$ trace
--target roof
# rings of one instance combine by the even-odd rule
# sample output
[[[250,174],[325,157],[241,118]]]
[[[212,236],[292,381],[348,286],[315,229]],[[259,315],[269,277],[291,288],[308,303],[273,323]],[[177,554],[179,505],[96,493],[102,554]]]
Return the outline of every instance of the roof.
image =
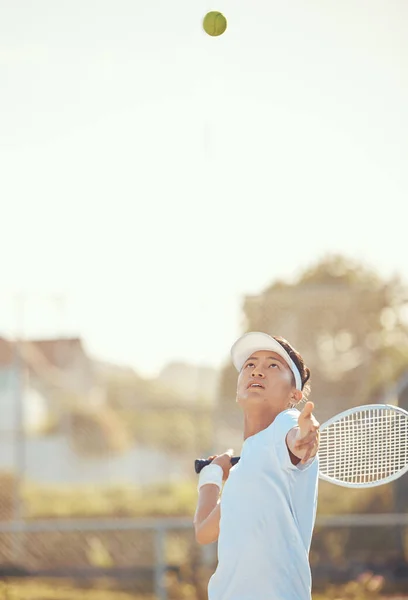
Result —
[[[0,367],[7,366],[13,362],[14,358],[14,349],[13,344],[4,338],[0,337]]]
[[[85,352],[81,340],[77,338],[59,338],[61,339],[23,340],[19,345],[19,355],[29,373],[45,383],[60,388],[70,388],[73,382],[72,375],[73,370],[80,374],[82,385],[86,382],[86,386],[92,383],[92,362]],[[15,342],[0,337],[0,369],[4,369],[12,366],[17,356],[15,352]]]
[[[28,343],[36,348],[36,350],[40,351],[50,365],[60,368],[63,368],[69,365],[80,355],[87,360],[88,358],[85,352],[80,338],[58,338],[54,339],[30,340]]]

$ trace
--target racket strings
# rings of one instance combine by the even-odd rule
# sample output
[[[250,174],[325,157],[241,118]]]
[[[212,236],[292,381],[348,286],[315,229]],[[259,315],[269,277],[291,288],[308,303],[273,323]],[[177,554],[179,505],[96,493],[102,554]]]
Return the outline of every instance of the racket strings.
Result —
[[[320,471],[331,478],[354,484],[361,484],[372,483],[392,476],[406,466],[408,462],[408,420],[405,415],[389,409],[380,408],[362,410],[345,416],[340,420],[331,424],[321,432],[319,455],[320,459]]]

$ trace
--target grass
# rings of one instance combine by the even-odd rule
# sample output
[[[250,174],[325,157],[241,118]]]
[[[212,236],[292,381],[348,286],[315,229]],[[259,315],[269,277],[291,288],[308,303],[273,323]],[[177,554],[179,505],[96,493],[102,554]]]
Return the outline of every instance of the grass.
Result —
[[[3,600],[155,600],[155,597],[151,595],[142,595],[103,588],[99,589],[86,589],[78,587],[73,583],[68,580],[55,582],[51,581],[33,580],[22,581],[18,580],[12,580],[5,582],[0,582],[0,599]]]
[[[147,594],[143,595],[135,593],[109,589],[107,584],[100,583],[94,585],[93,589],[86,589],[76,586],[72,581],[33,580],[27,581],[11,580],[7,582],[0,582],[0,600],[157,600],[155,596]],[[355,581],[350,584],[330,589],[325,593],[313,594],[313,600],[369,600],[407,600],[408,596],[386,596],[381,594],[380,590],[373,590],[365,589]],[[181,585],[177,589],[169,590],[169,600],[196,600],[197,596],[194,587]]]

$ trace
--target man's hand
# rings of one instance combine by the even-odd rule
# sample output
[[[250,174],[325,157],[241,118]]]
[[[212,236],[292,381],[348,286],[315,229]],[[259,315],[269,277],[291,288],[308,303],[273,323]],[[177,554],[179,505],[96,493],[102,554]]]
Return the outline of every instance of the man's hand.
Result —
[[[233,455],[233,450],[229,449],[227,452],[221,455],[209,457],[209,460],[211,460],[211,464],[217,464],[221,466],[223,470],[223,481],[228,480],[229,472],[232,466],[231,462],[231,458]]]
[[[313,402],[307,401],[298,419],[298,428],[294,446],[294,452],[298,457],[300,453],[304,454],[301,462],[305,463],[317,453],[319,446],[319,423],[313,415],[312,412],[314,408]]]

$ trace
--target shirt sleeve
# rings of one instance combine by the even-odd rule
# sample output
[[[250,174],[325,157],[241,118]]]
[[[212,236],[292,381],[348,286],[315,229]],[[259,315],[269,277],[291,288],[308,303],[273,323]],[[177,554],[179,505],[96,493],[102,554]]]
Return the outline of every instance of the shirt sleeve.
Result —
[[[286,441],[286,436],[291,429],[298,426],[298,420],[300,413],[297,409],[289,409],[279,414],[274,421],[274,444],[278,460],[284,470],[304,471],[309,468],[315,461],[316,456],[312,458],[303,465],[300,461],[296,466],[292,463]]]

